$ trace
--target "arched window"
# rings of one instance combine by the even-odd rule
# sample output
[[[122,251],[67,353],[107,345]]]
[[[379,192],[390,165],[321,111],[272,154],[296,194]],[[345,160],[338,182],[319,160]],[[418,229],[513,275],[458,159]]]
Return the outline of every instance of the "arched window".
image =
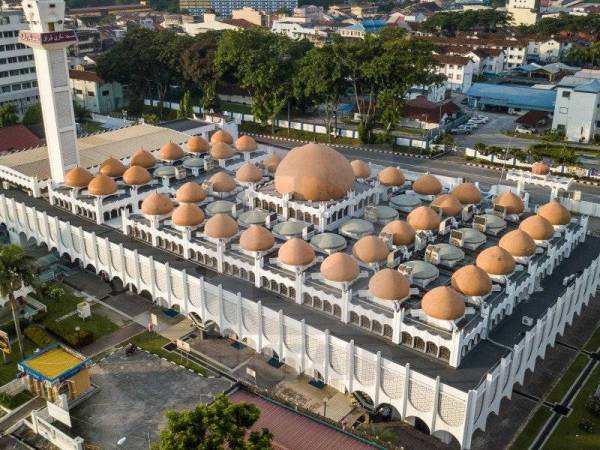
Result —
[[[324,312],[329,313],[331,314],[332,310],[332,306],[328,301],[324,301],[323,304],[323,308]]]
[[[361,321],[360,323],[361,327],[368,329],[370,329],[371,325],[371,323],[369,319],[365,316],[363,316],[365,315],[361,316]]]
[[[401,343],[405,345],[410,346],[412,347],[413,343],[413,341],[412,337],[409,333],[405,332],[402,332],[401,335]]]
[[[322,302],[318,297],[314,297],[313,302],[313,306],[318,309],[322,309]]]
[[[439,349],[439,358],[448,362],[450,358],[450,351],[447,347],[441,346]],[[464,351],[464,346],[463,349]]]
[[[438,349],[437,345],[432,342],[427,342],[426,347],[426,353],[433,356],[437,357]]]
[[[372,323],[372,330],[374,333],[381,334],[382,332],[382,326],[379,322],[374,320]]]
[[[340,306],[338,305],[334,305],[333,308],[333,315],[339,319],[341,319],[342,311]]]
[[[383,328],[383,333],[384,337],[391,338],[393,337],[393,330],[391,326],[386,324]]]
[[[350,311],[350,323],[358,325],[359,323],[359,318],[358,314],[352,311],[351,313]]]
[[[421,351],[425,351],[425,341],[419,337],[415,337],[414,340],[414,348]]]
[[[312,306],[312,298],[309,294],[305,293],[304,292],[303,299],[303,304],[309,305]]]

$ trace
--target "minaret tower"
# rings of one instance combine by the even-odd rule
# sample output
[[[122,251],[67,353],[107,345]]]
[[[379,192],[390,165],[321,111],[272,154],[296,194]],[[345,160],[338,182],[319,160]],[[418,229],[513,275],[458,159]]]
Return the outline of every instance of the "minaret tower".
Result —
[[[66,48],[77,40],[76,33],[72,30],[63,31],[65,8],[65,0],[23,0],[22,5],[25,17],[29,25],[29,31],[20,31],[19,42],[32,47],[36,66],[39,91],[52,179],[56,182],[63,182],[66,170],[79,164],[79,156],[77,148],[77,135],[69,81]]]

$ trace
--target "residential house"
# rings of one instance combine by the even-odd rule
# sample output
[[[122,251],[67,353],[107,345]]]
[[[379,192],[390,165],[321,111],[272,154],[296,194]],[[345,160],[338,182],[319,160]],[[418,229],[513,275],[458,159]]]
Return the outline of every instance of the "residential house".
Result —
[[[271,28],[272,25],[278,14],[266,12],[249,7],[242,7],[244,8],[233,10],[232,13],[232,19],[237,20],[244,20],[252,24],[265,28]]]
[[[447,122],[456,118],[462,109],[452,101],[446,101],[434,103],[430,101],[424,96],[419,96],[406,102],[403,112],[403,119],[400,125],[428,129],[441,127]]]
[[[539,14],[538,0],[508,0],[506,4],[506,10],[511,16],[511,23],[514,25],[532,25],[537,22]]]
[[[271,30],[272,32],[284,34],[293,39],[299,40],[302,39],[306,39],[316,45],[321,45],[328,39],[329,33],[328,29],[324,27],[307,24],[305,25],[299,23],[287,21],[287,18],[274,21]]]
[[[447,89],[459,92],[464,93],[471,87],[474,70],[474,62],[469,58],[461,56],[446,54],[437,54],[433,56],[439,65],[438,72],[446,77],[446,83]]]
[[[255,27],[256,25],[244,19],[228,19],[218,20],[216,14],[212,13],[204,13],[202,22],[184,23],[182,25],[184,32],[192,36],[209,31],[232,30],[237,30]]]
[[[70,86],[73,96],[73,101],[77,104],[86,108],[88,111],[99,114],[106,114],[126,106],[124,90],[121,84],[116,82],[110,83],[103,80],[94,71],[76,70],[69,70]]]
[[[14,125],[0,128],[0,155],[9,152],[22,150],[41,146],[43,143],[35,134],[22,124]]]

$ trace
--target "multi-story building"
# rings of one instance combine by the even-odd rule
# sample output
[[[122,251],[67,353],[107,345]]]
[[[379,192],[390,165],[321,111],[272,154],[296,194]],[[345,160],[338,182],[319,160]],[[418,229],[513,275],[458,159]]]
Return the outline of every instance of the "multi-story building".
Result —
[[[183,31],[193,36],[209,31],[232,30],[239,30],[241,29],[255,27],[256,25],[244,19],[226,19],[218,20],[217,16],[213,13],[204,13],[202,22],[186,22],[182,24]]]
[[[539,14],[539,0],[508,0],[506,6],[506,11],[512,15],[511,23],[514,25],[532,25],[537,22]]]
[[[438,72],[446,77],[446,85],[447,89],[464,93],[471,87],[474,70],[474,62],[468,57],[446,54],[438,54],[433,56],[439,65]]]
[[[271,30],[276,33],[284,34],[293,39],[299,40],[304,38],[317,45],[321,45],[326,41],[329,35],[328,31],[319,26],[315,26],[308,24],[303,24],[292,21],[288,21],[287,18],[274,21]]]
[[[0,11],[0,106],[9,103],[15,105],[19,114],[23,114],[29,106],[39,101],[36,73],[32,49],[18,42],[18,31],[28,29],[27,25],[23,19],[22,12],[15,10]]]
[[[558,84],[553,118],[552,129],[564,132],[567,140],[573,142],[588,143],[592,141],[596,135],[600,134],[600,70],[588,70],[579,72],[574,76],[565,76]]]
[[[260,11],[250,7],[242,7],[244,8],[233,10],[232,13],[232,20],[244,20],[254,25],[266,28],[271,28],[273,21],[277,15],[273,13],[268,13],[264,11]]]
[[[553,37],[544,39],[542,38],[532,38],[529,38],[529,40],[527,51],[527,57],[529,61],[547,63],[558,62],[573,46],[573,41],[571,40],[555,38]]]
[[[200,15],[207,11],[211,10],[220,16],[230,16],[233,10],[249,7],[258,10],[269,12],[273,12],[283,10],[292,10],[299,5],[297,0],[179,0],[179,6],[181,11],[185,10],[194,15]]]
[[[103,81],[94,71],[76,70],[69,70],[70,85],[74,102],[91,112],[101,114],[107,114],[115,110],[126,106],[126,102],[124,98],[123,86],[116,82],[111,83]]]

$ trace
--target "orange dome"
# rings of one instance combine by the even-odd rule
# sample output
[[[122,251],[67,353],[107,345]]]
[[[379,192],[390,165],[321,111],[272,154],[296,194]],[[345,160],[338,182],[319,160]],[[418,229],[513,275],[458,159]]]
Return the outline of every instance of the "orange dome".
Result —
[[[452,194],[442,194],[437,197],[433,200],[431,204],[440,208],[442,212],[445,217],[452,217],[456,216],[461,212],[463,207],[461,202],[459,201],[457,197]]]
[[[561,204],[557,200],[553,200],[548,203],[542,206],[538,209],[537,214],[550,222],[551,224],[556,226],[569,224],[571,219],[571,215],[569,211]]]
[[[210,141],[213,144],[219,142],[231,145],[233,144],[233,139],[230,133],[222,129],[220,129],[217,131],[211,136]]]
[[[175,225],[185,227],[197,226],[203,222],[205,218],[203,211],[199,207],[192,203],[182,203],[174,209],[171,218],[172,223]]]
[[[83,188],[87,186],[94,177],[90,172],[83,168],[79,167],[74,167],[68,171],[65,175],[64,180],[64,184],[69,187],[74,188]]]
[[[274,153],[273,153],[263,160],[263,164],[266,169],[271,173],[274,173],[279,165],[281,163],[282,159],[281,157]]]
[[[143,149],[138,149],[132,156],[130,160],[130,166],[139,166],[143,167],[147,169],[152,168],[156,163],[156,158],[149,152]]]
[[[519,226],[519,229],[523,231],[529,235],[532,239],[537,240],[547,240],[553,237],[554,233],[554,229],[551,223],[546,219],[539,215],[533,215],[522,221]]]
[[[546,175],[550,173],[550,167],[546,164],[545,163],[540,161],[541,162],[536,162],[532,164],[531,169],[532,173],[538,175]]]
[[[385,268],[375,273],[370,279],[368,285],[369,292],[375,297],[384,300],[402,300],[410,295],[410,285],[408,279],[401,273],[390,268]]]
[[[423,297],[421,303],[421,308],[426,315],[433,318],[441,320],[456,320],[462,317],[465,312],[465,298],[453,289],[446,286],[439,286],[427,292]]]
[[[197,203],[201,202],[206,199],[207,193],[205,189],[197,183],[191,181],[187,182],[177,189],[176,193],[176,197],[177,201],[182,202],[193,203]]]
[[[468,182],[463,182],[455,187],[452,191],[452,194],[456,196],[460,202],[464,205],[473,204],[477,204],[481,202],[482,197],[481,193],[475,184]]]
[[[262,174],[261,170],[256,167],[253,163],[247,162],[238,168],[236,172],[236,180],[243,183],[254,183],[258,182],[262,180]]]
[[[427,206],[420,206],[410,212],[407,217],[407,222],[413,229],[418,230],[437,230],[439,226],[440,222],[440,218],[438,214],[431,208]]]
[[[224,172],[216,172],[209,180],[212,185],[212,190],[215,192],[230,192],[234,190],[236,186],[235,180],[228,174]]]
[[[451,280],[451,284],[454,289],[460,293],[467,296],[483,296],[488,294],[492,288],[492,282],[487,272],[474,265],[466,265],[453,273]]]
[[[352,252],[355,257],[361,261],[367,263],[372,263],[384,261],[387,257],[389,253],[389,250],[385,242],[379,237],[372,235],[368,235],[359,239],[354,245],[352,249]]]
[[[488,273],[494,275],[507,275],[513,272],[515,268],[515,262],[512,256],[504,249],[498,246],[492,246],[482,251],[476,258],[476,265]]]
[[[123,174],[123,182],[128,185],[133,186],[142,185],[150,182],[152,178],[150,174],[146,168],[137,165],[133,165],[126,170]]]
[[[275,241],[271,232],[263,226],[253,224],[240,235],[240,246],[247,251],[256,251],[254,252],[267,251],[273,247]]]
[[[117,185],[114,179],[102,174],[98,174],[89,183],[87,187],[88,193],[95,196],[104,196],[114,194],[117,190]]]
[[[336,252],[327,257],[321,264],[320,271],[324,279],[334,282],[350,282],[357,278],[360,272],[359,265],[352,257],[345,253],[341,252]]]
[[[315,258],[315,253],[312,247],[305,241],[299,238],[294,238],[285,242],[280,248],[278,252],[278,258],[283,263],[290,266],[304,266],[312,263]]]
[[[204,228],[204,233],[208,236],[215,239],[224,238],[229,238],[235,235],[238,231],[238,224],[232,217],[226,214],[218,213],[220,214],[216,214],[206,221]]]
[[[251,137],[247,135],[242,135],[236,140],[235,145],[236,149],[241,152],[252,152],[257,150],[257,144],[255,140]]]
[[[151,215],[160,216],[168,214],[173,210],[173,204],[169,197],[165,194],[157,193],[156,191],[151,193],[148,197],[146,197],[142,203],[141,208],[142,212],[147,215]]]
[[[385,186],[394,186],[398,187],[403,186],[405,182],[405,178],[402,172],[398,168],[394,167],[387,167],[379,172],[378,177],[379,183]]]
[[[352,188],[354,184],[354,173],[348,160],[338,152],[322,144],[311,143],[291,150],[278,166],[274,177],[275,187],[280,194],[292,193],[295,199],[300,200],[325,201],[342,199]]]
[[[385,225],[381,232],[392,235],[392,241],[394,245],[399,246],[405,246],[410,244],[414,242],[415,236],[415,230],[407,222],[400,220],[394,220]]]
[[[442,186],[439,180],[434,176],[428,173],[419,177],[413,182],[412,186],[412,190],[418,194],[425,195],[435,195],[439,194],[442,190]]]
[[[530,235],[519,229],[507,233],[499,240],[498,246],[504,249],[514,257],[525,257],[532,256],[536,250],[536,244]]]
[[[519,196],[515,194],[510,191],[507,191],[497,196],[494,201],[494,205],[498,205],[506,208],[507,214],[518,214],[522,213],[524,209],[524,205],[523,201]]]
[[[371,174],[371,169],[369,165],[365,161],[356,159],[350,162],[355,178],[362,179],[369,178]]]
[[[124,165],[118,160],[112,157],[110,157],[101,164],[100,169],[100,173],[107,176],[114,178],[122,176],[126,169],[125,165]]]
[[[221,142],[216,142],[211,145],[210,154],[213,159],[220,160],[225,160],[233,157],[235,153],[234,149],[229,145],[225,143]]]
[[[184,157],[184,151],[176,144],[172,142],[169,142],[162,147],[159,151],[159,159],[166,161],[173,161],[178,160]]]
[[[209,145],[207,141],[201,136],[191,136],[188,140],[186,144],[188,152],[193,153],[204,153],[209,151]]]

